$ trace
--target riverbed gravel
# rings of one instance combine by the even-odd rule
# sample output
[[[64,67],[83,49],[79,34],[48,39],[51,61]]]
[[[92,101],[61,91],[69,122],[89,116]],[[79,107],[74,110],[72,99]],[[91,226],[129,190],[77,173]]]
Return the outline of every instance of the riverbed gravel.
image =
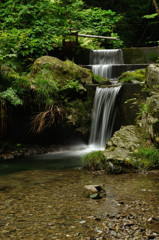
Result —
[[[159,240],[159,173],[155,172],[147,174],[132,174],[114,175],[94,174],[81,169],[71,169],[73,170],[53,171],[44,170],[24,171],[0,177],[0,240],[9,240],[13,239],[18,240],[63,240],[67,239],[74,240],[113,240],[117,239],[124,240],[143,240],[152,239]],[[106,197],[99,199],[94,199],[86,198],[83,194],[84,186],[91,184],[103,184],[106,192]]]

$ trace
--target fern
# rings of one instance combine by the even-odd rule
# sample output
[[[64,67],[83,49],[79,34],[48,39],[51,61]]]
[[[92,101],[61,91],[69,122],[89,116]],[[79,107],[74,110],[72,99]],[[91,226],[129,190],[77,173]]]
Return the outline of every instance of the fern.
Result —
[[[11,87],[6,90],[0,93],[0,98],[1,98],[10,102],[11,104],[15,106],[20,105],[24,104],[23,103],[23,102],[16,93],[16,90]]]

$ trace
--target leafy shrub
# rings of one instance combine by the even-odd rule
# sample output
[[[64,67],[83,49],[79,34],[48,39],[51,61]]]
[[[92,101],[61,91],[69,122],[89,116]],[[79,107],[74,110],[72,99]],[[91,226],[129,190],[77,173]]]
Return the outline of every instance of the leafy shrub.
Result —
[[[38,103],[50,106],[50,105],[54,104],[55,97],[56,99],[58,95],[58,89],[57,84],[54,80],[49,78],[49,76],[47,77],[48,76],[42,73],[38,73],[40,74],[37,74],[35,79],[33,83],[35,87],[36,91],[35,92],[36,98]]]
[[[78,92],[80,89],[80,85],[78,80],[74,80],[72,79],[70,80],[66,80],[66,86],[65,84],[64,89],[74,89]]]
[[[70,31],[70,28],[82,33],[109,36],[118,36],[114,31],[117,23],[121,18],[121,16],[110,10],[103,10],[100,8],[86,8],[82,0],[68,1],[62,1],[40,0],[42,1],[28,0],[23,1],[15,0],[14,1],[8,0],[3,0],[0,4],[0,17],[1,15],[0,24],[0,62],[4,62],[12,59],[15,61],[22,59],[26,61],[26,58],[32,60],[48,53],[58,46],[62,44],[62,36],[66,36]],[[92,40],[92,39],[84,43],[86,47],[91,47],[91,43],[95,43],[94,46],[99,46],[104,43],[104,40]],[[118,47],[113,44],[121,45],[123,41],[110,41],[112,47]]]
[[[125,72],[121,74],[120,78],[119,76],[119,81],[122,83],[130,83],[134,80],[136,80],[140,82],[144,82],[145,80],[146,73],[146,69],[137,69],[139,70]]]
[[[18,96],[16,92],[16,90],[11,87],[7,89],[7,90],[0,93],[0,98],[1,98],[6,101],[6,100],[10,102],[11,104],[15,106],[20,105],[24,104],[23,103],[23,102]]]
[[[89,153],[83,156],[82,159],[85,164],[87,164],[88,168],[92,170],[99,170],[103,168],[104,168],[105,162],[105,157],[102,151],[96,151]]]

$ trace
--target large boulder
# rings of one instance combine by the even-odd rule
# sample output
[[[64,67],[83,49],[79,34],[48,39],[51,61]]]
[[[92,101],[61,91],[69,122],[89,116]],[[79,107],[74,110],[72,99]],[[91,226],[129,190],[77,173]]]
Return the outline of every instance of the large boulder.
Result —
[[[147,67],[146,78],[146,83],[151,90],[155,92],[158,91],[159,91],[159,64],[151,64]]]
[[[31,73],[33,77],[34,76],[40,73],[45,70],[47,74],[48,73],[47,71],[51,71],[52,77],[54,81],[58,82],[61,86],[66,84],[66,81],[71,80],[77,80],[82,84],[88,84],[92,83],[93,75],[93,74],[89,69],[83,68],[68,60],[64,61],[62,61],[59,59],[54,57],[48,56],[44,56],[39,58],[34,62]]]
[[[131,160],[132,156],[132,155],[142,144],[142,140],[140,135],[136,127],[132,125],[127,126],[121,127],[121,129],[114,134],[111,139],[107,142],[106,146],[106,150],[104,151],[104,155],[108,161],[109,160],[110,160],[122,162]]]

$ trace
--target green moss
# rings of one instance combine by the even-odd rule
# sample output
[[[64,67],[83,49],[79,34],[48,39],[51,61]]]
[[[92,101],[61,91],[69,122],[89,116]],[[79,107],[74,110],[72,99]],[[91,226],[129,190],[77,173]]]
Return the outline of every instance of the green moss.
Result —
[[[85,69],[76,65],[72,62],[67,60],[66,61],[62,61],[56,58],[48,56],[43,56],[35,61],[34,65],[32,67],[31,73],[28,75],[37,93],[37,97],[42,101],[46,103],[46,105],[51,104],[51,100],[52,98],[54,103],[64,99],[68,102],[68,98],[76,98],[75,95],[81,94],[82,96],[86,91],[85,85],[88,83],[92,83],[93,74],[89,69]]]
[[[146,73],[146,69],[137,69],[139,70],[125,72],[121,74],[120,78],[119,76],[119,81],[122,83],[130,83],[134,81],[135,80],[139,81],[140,82],[145,82]]]
[[[5,91],[9,88],[15,89],[13,90],[16,91],[17,95],[21,96],[19,97],[24,97],[24,94],[28,94],[29,90],[30,92],[31,83],[26,74],[25,73],[21,73],[21,75],[18,73],[13,69],[7,66],[3,65],[2,67],[1,65],[0,74],[1,81],[0,84],[0,91]]]
[[[110,83],[109,79],[106,79],[101,76],[94,74],[93,82],[95,83],[102,84],[110,84]]]

